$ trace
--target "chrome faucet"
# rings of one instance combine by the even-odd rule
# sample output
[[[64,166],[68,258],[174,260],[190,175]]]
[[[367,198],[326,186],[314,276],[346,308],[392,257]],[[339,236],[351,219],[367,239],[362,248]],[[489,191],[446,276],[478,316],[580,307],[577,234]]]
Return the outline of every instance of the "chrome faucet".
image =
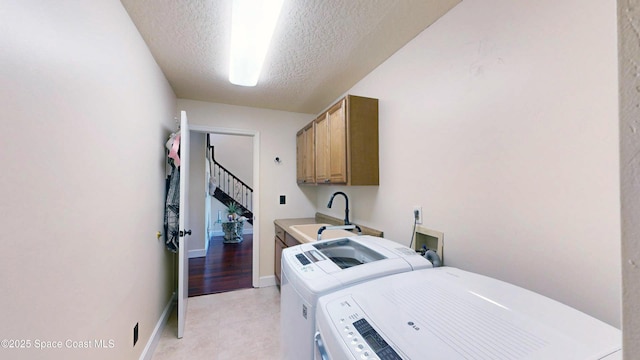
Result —
[[[350,225],[349,218],[349,203],[347,195],[343,192],[339,191],[332,194],[332,195],[327,206],[330,208],[332,207],[332,203],[336,195],[340,195],[344,196],[345,200],[345,214],[344,225]]]

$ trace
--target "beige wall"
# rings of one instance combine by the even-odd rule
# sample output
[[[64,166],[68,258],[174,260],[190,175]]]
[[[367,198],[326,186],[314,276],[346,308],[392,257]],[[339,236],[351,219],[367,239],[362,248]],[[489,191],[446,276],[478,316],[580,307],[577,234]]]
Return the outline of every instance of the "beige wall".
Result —
[[[382,229],[389,238],[408,245],[411,236],[413,206],[423,206],[424,225],[445,233],[444,251],[446,264],[507,280],[558,300],[614,325],[620,327],[620,227],[618,157],[616,23],[615,3],[604,1],[524,1],[490,0],[462,2],[351,89],[349,93],[380,98],[380,187],[343,188],[350,196],[353,220]],[[330,194],[339,187],[318,188],[317,208],[336,216],[342,216],[342,206],[325,209]]]
[[[258,131],[260,140],[259,185],[259,206],[257,220],[260,226],[256,227],[254,221],[254,238],[259,238],[259,275],[263,284],[273,282],[274,252],[274,220],[280,218],[289,218],[314,216],[316,196],[314,191],[297,187],[295,176],[295,133],[313,118],[313,115],[270,110],[181,99],[178,99],[178,110],[186,110],[190,124],[219,128]],[[287,195],[287,204],[279,205],[279,195]],[[276,155],[282,159],[280,165],[274,162]]]
[[[640,224],[638,220],[640,215],[640,164],[638,154],[640,150],[640,143],[637,130],[640,111],[639,81],[637,74],[637,63],[640,58],[640,37],[637,30],[640,25],[640,11],[635,1],[621,0],[618,2],[619,28],[620,106],[621,193],[622,209],[622,259],[623,293],[622,303],[623,313],[623,348],[625,359],[635,359],[640,358],[640,303],[640,274],[638,269],[640,249],[638,239],[640,235]]]
[[[248,136],[219,134],[210,134],[211,143],[215,148],[215,157],[217,161],[249,186],[253,188],[253,162],[252,153],[253,149],[252,138]]]
[[[15,359],[138,359],[171,296],[173,287],[173,258],[156,237],[156,231],[162,230],[165,165],[163,146],[170,129],[175,126],[175,96],[121,4],[117,1],[2,1],[0,15],[0,96],[3,114],[1,132],[3,173],[0,177],[0,206],[3,250],[0,256],[0,338],[31,340],[31,350],[0,349],[0,357]],[[67,349],[66,340],[92,342],[96,340],[113,340],[113,349]],[[35,340],[63,342],[63,349],[37,350]],[[133,328],[139,321],[140,342],[133,348]]]

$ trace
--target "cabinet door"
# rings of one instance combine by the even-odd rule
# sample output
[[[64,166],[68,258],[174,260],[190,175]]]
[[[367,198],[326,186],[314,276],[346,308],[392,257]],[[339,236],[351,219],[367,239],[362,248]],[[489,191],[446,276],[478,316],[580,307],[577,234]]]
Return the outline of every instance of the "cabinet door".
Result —
[[[315,166],[315,123],[311,122],[304,130],[304,144],[305,148],[304,153],[304,162],[303,167],[304,183],[315,183],[316,179]]]
[[[316,144],[315,155],[316,160],[315,167],[316,183],[324,183],[330,181],[330,154],[329,131],[329,123],[327,114],[326,113],[315,120],[315,140]]]
[[[345,106],[345,100],[342,100],[328,111],[327,115],[329,131],[329,178],[331,183],[347,183],[347,130]]]
[[[315,139],[314,128],[315,124],[313,121],[296,134],[296,179],[298,183],[315,183]]]
[[[277,237],[275,237],[275,251],[274,272],[278,286],[281,282],[281,262],[282,250],[286,247],[282,241]]]
[[[300,130],[296,135],[296,182],[301,183],[305,181],[304,173],[304,168],[305,146],[305,135],[304,130]]]

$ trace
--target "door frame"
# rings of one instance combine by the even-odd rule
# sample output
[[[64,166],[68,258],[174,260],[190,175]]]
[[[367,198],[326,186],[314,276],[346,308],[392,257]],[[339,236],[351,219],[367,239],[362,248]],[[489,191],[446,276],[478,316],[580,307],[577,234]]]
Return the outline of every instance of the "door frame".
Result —
[[[253,225],[252,272],[252,287],[259,287],[259,281],[260,235],[260,224],[259,217],[260,207],[259,198],[260,200],[259,191],[260,186],[259,179],[259,161],[260,135],[259,131],[254,130],[226,128],[211,126],[189,124],[189,130],[193,132],[204,133],[210,133],[223,135],[247,136],[252,137],[253,143],[253,167],[252,171],[253,181],[253,204],[254,221]]]

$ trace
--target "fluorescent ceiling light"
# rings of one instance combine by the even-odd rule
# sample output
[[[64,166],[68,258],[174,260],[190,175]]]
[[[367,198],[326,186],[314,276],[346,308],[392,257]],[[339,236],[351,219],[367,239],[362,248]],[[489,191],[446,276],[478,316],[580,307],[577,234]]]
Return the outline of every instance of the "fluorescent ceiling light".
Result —
[[[265,58],[282,6],[283,0],[234,0],[232,10],[232,21],[231,52],[229,81],[234,84],[244,86],[256,86]]]

